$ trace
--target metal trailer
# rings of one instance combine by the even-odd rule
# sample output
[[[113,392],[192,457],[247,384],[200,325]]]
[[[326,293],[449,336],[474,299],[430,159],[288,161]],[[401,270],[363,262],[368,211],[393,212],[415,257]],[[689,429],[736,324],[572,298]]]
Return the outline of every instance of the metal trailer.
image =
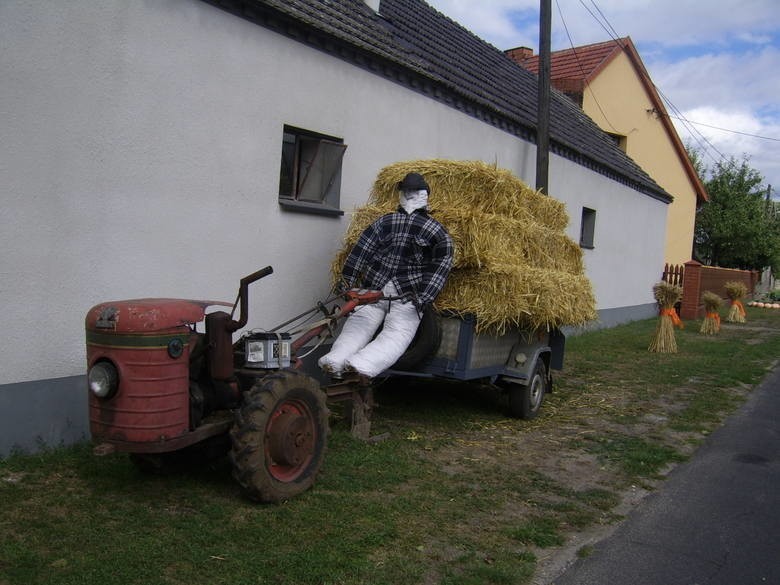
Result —
[[[477,332],[476,319],[472,316],[442,315],[431,312],[425,316],[415,339],[406,354],[390,369],[380,375],[380,379],[406,378],[459,381],[491,385],[507,395],[510,415],[525,419],[532,419],[539,415],[545,395],[553,389],[551,370],[562,370],[566,336],[558,329],[547,331],[510,328],[500,334]],[[360,383],[357,377],[347,377],[343,380],[323,382],[323,389],[331,400],[351,400],[351,419],[353,436],[365,439],[369,437],[372,411],[374,405],[372,384]],[[317,368],[310,362],[307,368]]]
[[[409,370],[392,369],[385,373],[389,376],[410,376],[422,378],[440,378],[458,381],[473,381],[488,382],[509,393],[510,414],[524,418],[533,418],[538,414],[545,394],[552,390],[551,370],[561,370],[563,366],[565,335],[557,329],[549,331],[531,331],[512,327],[501,334],[477,333],[475,317],[471,316],[439,315],[436,320],[440,331],[440,341],[434,355]]]

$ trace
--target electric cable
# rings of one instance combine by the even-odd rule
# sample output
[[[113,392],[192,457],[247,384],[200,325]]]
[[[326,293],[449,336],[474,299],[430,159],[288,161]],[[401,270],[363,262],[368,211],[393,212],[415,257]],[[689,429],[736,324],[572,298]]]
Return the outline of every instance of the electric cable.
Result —
[[[555,0],[556,6],[557,9],[574,55],[575,61],[585,82],[586,76],[584,69],[575,48],[560,6],[558,0]],[[616,134],[620,134],[620,131],[612,124],[598,100],[596,95],[589,83],[584,83],[584,87],[587,88],[607,124],[612,128]]]

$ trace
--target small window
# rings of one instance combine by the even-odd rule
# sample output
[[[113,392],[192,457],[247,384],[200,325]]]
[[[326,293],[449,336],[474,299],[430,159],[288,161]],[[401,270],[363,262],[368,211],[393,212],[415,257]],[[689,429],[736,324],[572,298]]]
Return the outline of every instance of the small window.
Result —
[[[613,141],[623,152],[627,152],[627,137],[623,135],[612,133],[606,133]]]
[[[279,204],[286,209],[331,215],[343,215],[343,211],[339,210],[342,160],[347,147],[342,139],[285,126],[283,134],[279,190]]]
[[[594,239],[595,229],[596,211],[589,208],[583,207],[582,210],[580,239],[580,246],[589,249],[594,249]]]

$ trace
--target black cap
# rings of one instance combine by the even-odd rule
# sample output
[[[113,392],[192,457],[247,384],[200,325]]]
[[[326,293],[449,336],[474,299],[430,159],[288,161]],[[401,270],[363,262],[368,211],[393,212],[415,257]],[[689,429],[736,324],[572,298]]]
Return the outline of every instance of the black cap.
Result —
[[[405,191],[412,191],[425,190],[429,191],[431,190],[421,174],[417,173],[408,173],[402,181],[398,185],[398,189]]]

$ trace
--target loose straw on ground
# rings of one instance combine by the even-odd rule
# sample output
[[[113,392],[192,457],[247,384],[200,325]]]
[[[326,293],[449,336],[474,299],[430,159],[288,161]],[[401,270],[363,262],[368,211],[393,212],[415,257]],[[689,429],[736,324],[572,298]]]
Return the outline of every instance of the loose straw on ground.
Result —
[[[746,314],[744,306],[741,300],[747,293],[747,288],[744,283],[737,281],[725,282],[724,287],[731,302],[731,307],[727,316],[727,321],[735,323],[744,323]]]
[[[663,282],[659,282],[653,288],[654,296],[660,308],[659,322],[654,336],[648,348],[649,352],[666,353],[677,353],[677,345],[674,330],[675,325],[682,329],[683,325],[674,307],[682,295],[682,289],[678,286]]]
[[[707,335],[714,335],[719,333],[721,321],[719,311],[722,301],[720,296],[710,291],[705,291],[701,297],[705,307],[705,316],[701,327],[700,332]]]

